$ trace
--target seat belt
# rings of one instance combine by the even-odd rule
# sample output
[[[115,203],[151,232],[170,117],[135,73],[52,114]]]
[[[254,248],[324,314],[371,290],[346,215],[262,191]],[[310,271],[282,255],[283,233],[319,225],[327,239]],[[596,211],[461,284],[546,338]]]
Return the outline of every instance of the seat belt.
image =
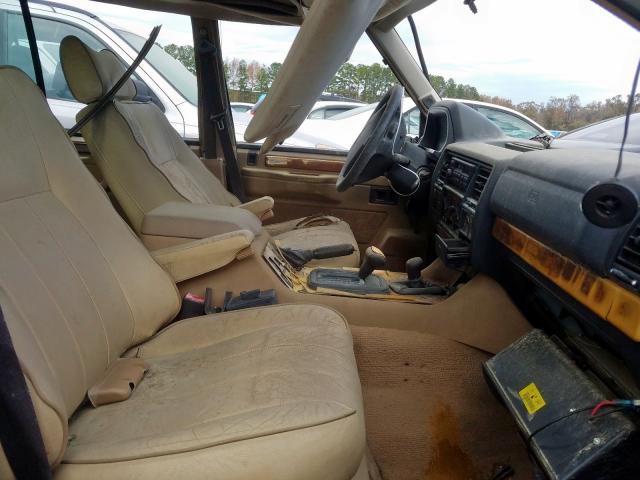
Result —
[[[127,69],[117,82],[113,86],[103,97],[98,100],[94,108],[87,113],[86,115],[67,131],[68,136],[71,137],[79,132],[87,123],[101,112],[113,99],[117,93],[131,76],[151,49],[155,42],[161,29],[161,24],[153,28],[149,37],[145,43],[134,61]]]
[[[25,379],[1,308],[0,309],[0,419],[0,443],[10,466],[17,480],[32,479],[43,480],[52,478],[51,471],[35,412]]]
[[[41,62],[39,56],[36,38],[29,6],[27,0],[20,0],[20,6],[30,50],[36,83],[46,97],[46,92]]]
[[[221,58],[217,22],[214,23],[216,36],[215,43],[210,40],[208,29],[200,29],[200,36],[197,51],[203,79],[216,79],[218,95],[213,88],[201,87],[202,103],[207,112],[211,112],[208,120],[214,124],[220,140],[225,160],[227,181],[231,191],[243,204],[246,200],[236,153],[233,123],[226,94],[226,87]],[[205,144],[205,158],[212,158],[211,145]]]

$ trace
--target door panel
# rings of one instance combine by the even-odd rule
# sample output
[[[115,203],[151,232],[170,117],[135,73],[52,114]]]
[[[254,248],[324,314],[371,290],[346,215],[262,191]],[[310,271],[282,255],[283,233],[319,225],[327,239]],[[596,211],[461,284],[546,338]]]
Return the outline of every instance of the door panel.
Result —
[[[246,193],[250,199],[266,195],[272,196],[275,200],[275,216],[267,223],[275,223],[320,213],[336,216],[349,223],[362,250],[370,245],[378,245],[387,255],[389,268],[403,271],[406,258],[417,255],[424,255],[424,237],[414,232],[404,211],[404,201],[396,196],[389,188],[386,179],[377,179],[362,185],[358,185],[342,193],[337,192],[335,185],[340,170],[346,158],[346,154],[288,151],[279,150],[263,156],[257,155],[254,149],[238,147],[238,157]]]

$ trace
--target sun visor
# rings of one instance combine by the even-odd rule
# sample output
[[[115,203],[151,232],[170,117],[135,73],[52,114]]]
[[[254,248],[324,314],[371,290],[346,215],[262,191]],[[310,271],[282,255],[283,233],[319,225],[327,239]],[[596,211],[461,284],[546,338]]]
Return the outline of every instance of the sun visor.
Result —
[[[378,11],[384,0],[324,0],[314,2],[267,96],[247,127],[244,137],[247,142],[253,142],[266,138],[261,150],[263,154],[295,132],[305,119],[313,105],[350,53]]]

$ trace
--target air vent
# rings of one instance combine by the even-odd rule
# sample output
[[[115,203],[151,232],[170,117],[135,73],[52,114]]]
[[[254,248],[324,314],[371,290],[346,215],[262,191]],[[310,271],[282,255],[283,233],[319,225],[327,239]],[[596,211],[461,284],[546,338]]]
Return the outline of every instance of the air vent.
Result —
[[[477,201],[479,200],[482,193],[488,181],[489,177],[491,173],[491,167],[480,164],[475,177],[473,186],[472,191],[470,196]]]
[[[630,234],[618,255],[616,259],[617,264],[636,274],[640,274],[640,223],[632,229]]]

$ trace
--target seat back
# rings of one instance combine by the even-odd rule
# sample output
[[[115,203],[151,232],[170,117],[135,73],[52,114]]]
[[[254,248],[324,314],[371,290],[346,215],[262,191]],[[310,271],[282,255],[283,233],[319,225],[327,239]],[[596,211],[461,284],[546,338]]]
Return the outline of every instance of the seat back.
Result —
[[[234,206],[240,203],[204,165],[182,139],[159,108],[151,102],[138,102],[131,100],[135,95],[134,82],[128,82],[113,102],[82,129],[82,134],[101,172],[134,228],[139,234],[144,214],[167,202],[185,201],[195,203],[206,203],[225,206]],[[89,104],[88,108],[110,89],[125,71],[125,67],[110,50],[94,51],[76,37],[70,36],[62,40],[60,48],[61,63],[72,93],[78,101]],[[84,110],[77,114],[79,118],[85,114]]]
[[[65,449],[68,418],[84,400],[88,389],[100,379],[110,364],[127,349],[151,336],[177,313],[180,303],[175,285],[170,278],[153,260],[132,231],[114,210],[106,194],[82,163],[72,143],[52,114],[43,95],[26,74],[14,67],[0,67],[0,248],[0,302],[30,390],[50,462],[59,461]],[[4,457],[0,453],[0,478]]]

